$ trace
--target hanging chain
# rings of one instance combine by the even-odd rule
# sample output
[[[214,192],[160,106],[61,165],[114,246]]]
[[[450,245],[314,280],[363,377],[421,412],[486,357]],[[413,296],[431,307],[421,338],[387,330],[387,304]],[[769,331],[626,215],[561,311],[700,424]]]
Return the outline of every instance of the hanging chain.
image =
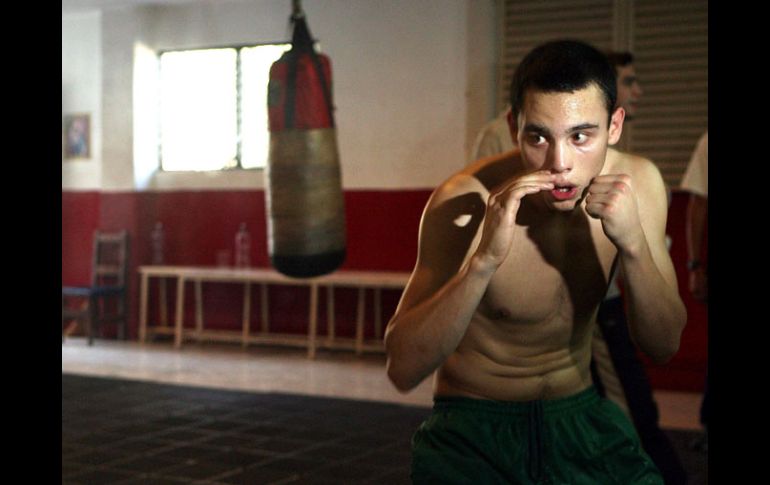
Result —
[[[304,17],[304,13],[302,9],[301,2],[301,0],[292,0],[292,18],[299,18]]]

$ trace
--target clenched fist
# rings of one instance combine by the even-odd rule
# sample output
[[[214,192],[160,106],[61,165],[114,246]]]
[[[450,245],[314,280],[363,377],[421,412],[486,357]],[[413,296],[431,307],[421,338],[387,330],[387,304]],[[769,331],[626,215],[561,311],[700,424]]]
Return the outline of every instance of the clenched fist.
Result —
[[[630,176],[623,174],[609,174],[595,177],[589,187],[586,199],[586,212],[591,216],[601,220],[603,229],[607,236],[619,250],[627,250],[635,247],[643,240],[644,236],[640,220],[636,196]]]

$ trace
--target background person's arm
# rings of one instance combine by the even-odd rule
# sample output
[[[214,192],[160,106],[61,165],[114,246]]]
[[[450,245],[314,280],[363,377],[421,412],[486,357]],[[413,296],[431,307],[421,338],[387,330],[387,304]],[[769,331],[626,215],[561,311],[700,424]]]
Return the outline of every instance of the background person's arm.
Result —
[[[706,197],[692,193],[689,198],[686,216],[685,226],[688,260],[689,288],[695,298],[701,301],[707,301],[708,291],[706,273],[701,260],[701,250],[704,233],[704,229],[708,211],[708,200]]]

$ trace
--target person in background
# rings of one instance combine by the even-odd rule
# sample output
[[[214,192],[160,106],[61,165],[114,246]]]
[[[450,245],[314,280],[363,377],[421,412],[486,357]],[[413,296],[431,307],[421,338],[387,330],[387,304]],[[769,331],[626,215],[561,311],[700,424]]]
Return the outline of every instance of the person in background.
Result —
[[[681,183],[681,188],[690,193],[687,208],[685,226],[688,260],[687,264],[689,289],[695,299],[707,305],[708,299],[708,278],[707,265],[702,253],[706,225],[708,217],[708,130],[699,138]],[[695,441],[692,447],[707,452],[708,446],[709,396],[708,375],[707,370],[704,392],[700,412],[700,421],[704,430],[703,438]]]
[[[638,109],[638,104],[643,94],[643,92],[633,64],[634,58],[632,53],[625,51],[608,51],[606,54],[611,64],[615,67],[618,96],[617,105],[623,107],[626,113],[626,121],[631,121],[636,118]]]
[[[477,135],[472,148],[470,160],[473,161],[513,150],[515,146],[510,133],[510,126],[508,120],[510,113],[510,104],[506,106],[498,115],[498,116],[484,125]]]

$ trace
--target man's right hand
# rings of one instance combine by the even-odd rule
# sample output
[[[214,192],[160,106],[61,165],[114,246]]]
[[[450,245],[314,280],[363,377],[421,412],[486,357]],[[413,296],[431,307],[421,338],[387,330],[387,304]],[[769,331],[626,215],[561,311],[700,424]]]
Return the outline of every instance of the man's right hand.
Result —
[[[475,254],[476,258],[486,267],[492,271],[496,270],[505,259],[512,245],[516,224],[516,217],[522,200],[525,196],[545,190],[553,190],[556,176],[546,169],[518,177],[491,194],[488,200],[484,221],[484,225],[481,240]]]

